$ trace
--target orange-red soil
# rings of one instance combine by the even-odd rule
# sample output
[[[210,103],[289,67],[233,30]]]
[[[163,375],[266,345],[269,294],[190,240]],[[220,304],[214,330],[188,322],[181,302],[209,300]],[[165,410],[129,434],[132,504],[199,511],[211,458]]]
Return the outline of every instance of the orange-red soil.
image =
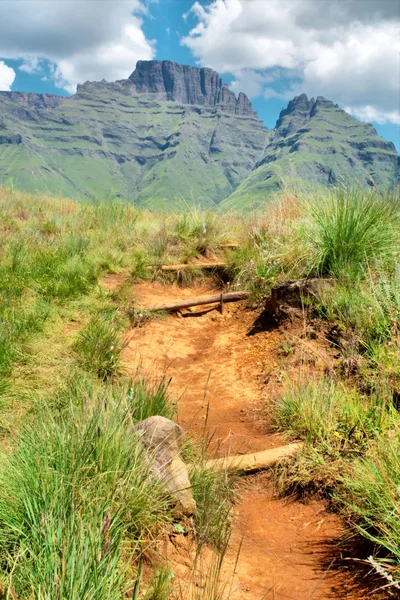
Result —
[[[138,368],[153,376],[165,375],[172,378],[170,390],[178,402],[178,420],[185,429],[201,435],[212,435],[211,447],[215,453],[248,453],[281,445],[286,442],[272,427],[262,408],[278,394],[287,379],[321,374],[333,364],[332,352],[320,333],[314,341],[303,336],[306,324],[298,323],[285,329],[263,327],[259,313],[247,310],[241,304],[227,305],[222,316],[215,307],[199,307],[179,315],[153,319],[128,332],[129,342],[123,356],[125,368],[133,374]],[[328,511],[324,502],[315,500],[303,502],[275,497],[271,475],[264,473],[242,479],[238,485],[238,495],[234,509],[233,530],[223,569],[223,576],[231,579],[231,592],[229,596],[232,600],[322,600],[335,599],[360,600],[379,597],[362,590],[351,574],[354,563],[342,561],[340,542],[344,526],[338,516]],[[148,306],[211,292],[210,287],[182,288],[173,285],[165,286],[158,283],[137,284],[134,290],[136,306]],[[169,543],[169,553],[175,561],[180,557],[182,577],[190,564],[190,559],[183,557],[188,545],[177,537],[174,545]],[[283,356],[281,350],[290,344],[295,348],[288,358]]]

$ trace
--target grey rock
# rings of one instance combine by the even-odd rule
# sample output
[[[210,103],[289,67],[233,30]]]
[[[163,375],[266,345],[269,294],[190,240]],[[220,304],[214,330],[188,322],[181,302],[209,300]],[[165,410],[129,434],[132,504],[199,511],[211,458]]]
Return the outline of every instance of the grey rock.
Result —
[[[33,108],[37,110],[42,109],[51,109],[57,107],[67,99],[66,97],[50,94],[41,94],[21,92],[8,92],[2,91],[0,93],[1,97],[5,98],[18,105],[27,108]]]
[[[173,101],[177,103],[214,107],[226,112],[230,112],[242,116],[256,116],[246,95],[241,92],[237,99],[235,95],[224,83],[218,73],[209,68],[200,68],[180,64],[170,61],[138,61],[136,68],[129,78],[134,87],[135,93],[156,93],[159,99]]]
[[[184,430],[177,424],[171,420],[161,416],[152,416],[140,422],[134,427],[134,431],[138,436],[146,450],[152,474],[167,488],[176,501],[177,511],[181,514],[189,516],[196,512],[196,505],[191,488],[187,467],[180,454],[185,435]]]

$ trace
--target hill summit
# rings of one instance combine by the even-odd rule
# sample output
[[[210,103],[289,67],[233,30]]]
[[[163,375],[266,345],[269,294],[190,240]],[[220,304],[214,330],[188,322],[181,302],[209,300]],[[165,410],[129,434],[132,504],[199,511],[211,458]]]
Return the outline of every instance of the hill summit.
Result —
[[[154,208],[172,209],[183,200],[207,206],[224,201],[225,208],[241,208],[265,198],[287,178],[297,178],[325,186],[345,182],[389,188],[398,182],[399,158],[393,145],[379,137],[371,125],[357,121],[336,105],[321,97],[308,99],[305,93],[293,99],[281,112],[275,128],[270,131],[259,119],[245,93],[235,96],[213,69],[183,65],[170,61],[139,61],[130,78],[114,82],[87,82],[78,86],[76,94],[69,98],[54,95],[0,92],[0,184],[11,182],[21,189],[62,194],[72,197],[106,198],[118,196]]]
[[[243,116],[257,116],[253,111],[250,101],[244,93],[239,93],[238,99],[223,81],[218,73],[209,68],[198,68],[191,66],[183,65],[170,61],[138,61],[136,68],[127,81],[121,82],[126,85],[132,84],[135,93],[155,93],[160,100],[167,100],[187,104],[212,107]]]

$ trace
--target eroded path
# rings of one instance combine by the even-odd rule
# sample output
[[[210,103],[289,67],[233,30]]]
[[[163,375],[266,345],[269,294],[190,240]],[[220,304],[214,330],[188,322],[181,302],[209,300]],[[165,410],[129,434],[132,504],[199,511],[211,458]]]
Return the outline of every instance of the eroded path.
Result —
[[[268,330],[257,328],[256,314],[236,304],[227,305],[223,315],[210,307],[199,307],[181,315],[152,320],[129,332],[130,341],[124,353],[125,367],[133,373],[139,363],[148,375],[172,377],[171,392],[178,401],[178,420],[187,431],[212,434],[212,446],[215,452],[247,453],[280,445],[286,442],[272,430],[268,420],[260,411],[260,406],[278,393],[286,376],[297,377],[304,368],[311,373],[322,372],[332,359],[322,340],[303,341],[300,330],[287,332],[282,329]],[[233,600],[322,600],[335,599],[360,600],[368,597],[355,584],[340,555],[337,543],[342,533],[341,519],[328,511],[322,502],[312,501],[305,503],[275,497],[270,475],[266,473],[240,480],[232,536],[225,563],[226,574],[235,571],[231,596]],[[138,306],[147,306],[210,292],[210,287],[184,289],[152,282],[134,286]],[[288,335],[297,340],[294,353],[288,359],[279,355],[279,348],[288,341]]]

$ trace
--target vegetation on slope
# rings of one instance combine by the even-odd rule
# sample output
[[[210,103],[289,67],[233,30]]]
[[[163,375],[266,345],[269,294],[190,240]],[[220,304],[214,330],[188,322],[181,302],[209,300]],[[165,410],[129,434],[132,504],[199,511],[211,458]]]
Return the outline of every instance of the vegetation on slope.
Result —
[[[181,261],[225,236],[225,230],[208,215],[157,217],[120,203],[92,206],[77,204],[68,200],[45,198],[1,190],[0,357],[0,591],[7,597],[49,599],[57,598],[86,599],[123,598],[127,592],[150,598],[154,592],[160,600],[169,596],[170,574],[156,571],[152,583],[140,576],[142,556],[165,528],[173,529],[172,500],[167,491],[149,477],[149,467],[131,430],[133,423],[155,414],[172,417],[175,411],[165,381],[128,380],[121,367],[120,354],[124,344],[123,329],[129,325],[129,305],[124,304],[124,290],[114,294],[102,284],[101,275],[128,268],[132,279],[153,274],[144,267],[166,260]],[[223,554],[228,534],[230,490],[223,476],[203,468],[201,455],[194,444],[187,456],[197,464],[192,476],[198,509],[195,525],[200,544],[211,543]]]
[[[398,405],[400,374],[398,367],[400,306],[399,282],[400,224],[398,196],[344,189],[315,197],[288,194],[276,197],[267,212],[241,217],[189,210],[184,214],[155,215],[120,202],[90,205],[0,190],[2,246],[0,250],[0,416],[1,450],[0,537],[2,584],[7,593],[23,598],[121,598],[127,589],[140,591],[140,558],[163,527],[171,526],[171,500],[163,489],[149,488],[146,465],[129,431],[131,421],[155,414],[173,415],[164,382],[126,381],[119,357],[124,343],[123,331],[132,318],[125,287],[113,293],[102,284],[102,276],[124,270],[134,280],[154,277],[156,272],[145,267],[191,260],[225,242],[239,241],[239,248],[229,253],[230,285],[251,290],[251,303],[263,302],[273,284],[295,277],[327,275],[335,278],[335,288],[313,300],[313,313],[331,326],[330,335],[340,357],[337,370],[320,380],[290,384],[274,408],[276,423],[288,436],[306,441],[304,451],[280,472],[281,487],[327,493],[354,529],[378,546],[386,575],[399,578],[400,446]],[[196,524],[200,542],[211,542],[224,552],[230,492],[228,482],[200,467],[192,474],[196,500],[200,508]],[[168,576],[162,572],[155,583],[168,598]]]
[[[386,191],[399,184],[399,157],[393,144],[381,138],[370,124],[359,122],[332,102],[320,97],[310,100],[303,94],[290,101],[287,108],[282,110],[264,153],[252,171],[233,193],[221,203],[225,210],[240,209],[251,206],[258,206],[289,178],[320,187],[322,191],[326,187],[356,184],[360,187],[376,186]]]
[[[290,177],[323,188],[352,182],[364,187],[375,185],[384,192],[399,182],[399,157],[393,145],[379,136],[371,125],[358,121],[334,104],[321,97],[309,100],[304,94],[295,98],[281,113],[274,130],[269,131],[251,110],[244,114],[236,114],[220,106],[168,101],[149,87],[144,94],[121,82],[104,82],[86,82],[71,99],[0,92],[0,185],[14,185],[27,191],[63,195],[77,199],[106,200],[116,196],[154,210],[178,211],[184,201],[207,208],[222,202],[222,209],[243,211],[251,206],[263,204]],[[184,89],[177,81],[175,91]]]

